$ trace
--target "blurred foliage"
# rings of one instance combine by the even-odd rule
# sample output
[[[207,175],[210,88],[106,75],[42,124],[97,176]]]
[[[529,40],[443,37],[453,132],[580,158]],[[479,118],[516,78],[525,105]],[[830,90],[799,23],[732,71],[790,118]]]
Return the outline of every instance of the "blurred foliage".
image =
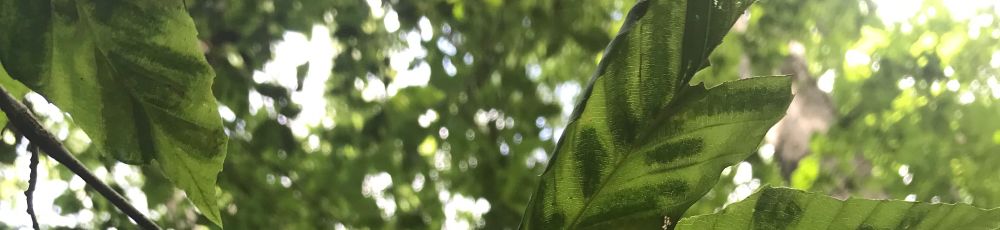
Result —
[[[622,3],[602,2],[584,4],[568,1],[530,1],[505,3],[485,1],[406,1],[380,2],[380,9],[372,10],[368,4],[358,1],[199,1],[189,5],[209,49],[208,58],[219,74],[215,88],[218,99],[238,114],[236,120],[227,124],[234,133],[248,133],[250,138],[232,138],[230,157],[220,178],[222,189],[231,195],[235,211],[224,218],[229,227],[244,228],[268,226],[297,229],[312,227],[328,228],[340,224],[351,227],[396,228],[441,228],[447,218],[445,203],[455,194],[488,201],[490,208],[479,223],[483,226],[510,227],[518,223],[536,181],[543,163],[525,163],[553,148],[552,138],[539,139],[540,131],[560,126],[558,99],[550,91],[560,83],[580,81],[594,69],[596,56],[610,40],[612,30],[611,9],[620,8]],[[307,137],[296,136],[281,120],[295,116],[281,112],[269,113],[248,110],[248,91],[255,91],[272,99],[275,112],[291,107],[289,92],[297,89],[276,88],[253,81],[253,71],[270,59],[268,45],[281,38],[286,29],[309,33],[313,24],[328,26],[339,48],[325,97],[333,125],[311,129]],[[388,85],[402,76],[390,67],[391,51],[407,46],[406,35],[433,30],[433,37],[419,41],[427,56],[409,62],[411,67],[425,63],[430,64],[430,79],[426,87],[399,89],[395,96],[367,101],[356,85]],[[362,191],[366,179],[384,172],[391,177],[392,184],[382,192]],[[389,32],[381,21],[394,11],[401,25],[397,31]],[[417,119],[429,111],[438,115],[437,121],[425,127]],[[320,139],[319,149],[307,149],[308,138]],[[530,68],[541,68],[545,77],[529,77]],[[390,208],[375,203],[380,197],[396,203]],[[273,178],[292,180],[287,188]],[[419,27],[420,20],[430,21],[432,28]],[[454,74],[448,74],[445,65],[454,65]],[[234,65],[232,56],[238,57],[244,65]],[[387,213],[379,209],[396,209]],[[380,11],[387,15],[371,15]]]
[[[376,8],[363,1],[326,0],[189,0],[186,4],[197,26],[208,61],[217,73],[213,94],[235,116],[224,123],[231,140],[223,172],[219,176],[223,221],[231,229],[286,229],[375,228],[437,229],[466,221],[477,227],[492,229],[515,228],[562,129],[575,99],[569,98],[585,84],[632,1],[608,0],[594,1],[540,0],[536,1],[372,0]],[[758,154],[723,172],[720,183],[684,215],[709,213],[750,194],[739,191],[756,189],[764,184],[799,187],[834,196],[903,199],[913,194],[916,201],[961,202],[981,207],[1000,207],[1000,176],[1000,136],[1000,82],[1000,8],[996,4],[965,15],[953,15],[943,0],[918,1],[916,14],[897,22],[885,23],[877,12],[882,8],[872,1],[760,0],[710,57],[713,66],[695,77],[711,85],[749,75],[781,74],[789,57],[800,53],[808,62],[808,74],[834,83],[830,95],[836,106],[837,122],[827,133],[813,137],[810,154],[789,182],[781,177],[776,158]],[[156,168],[133,168],[143,173],[138,179],[108,181],[124,191],[140,188],[153,215],[162,226],[183,229],[212,224],[198,215]],[[295,78],[295,86],[256,79],[289,31],[301,33],[310,38],[331,37],[335,51],[332,70],[313,62],[302,65],[280,78]],[[87,228],[130,227],[128,220],[92,190],[70,186],[54,204],[63,214],[90,212],[94,218]],[[301,131],[291,123],[313,109],[292,99],[307,83],[307,72],[330,71],[322,99],[326,104],[321,124]],[[66,144],[88,167],[110,178],[118,172],[115,161],[96,152],[74,125],[59,125],[42,115],[52,130],[67,129]],[[427,86],[398,88],[381,97],[365,96],[363,88],[384,87],[414,77],[393,68],[394,54],[411,46],[421,47],[425,54],[400,61],[410,68],[430,67]],[[4,173],[0,186],[1,207],[11,207],[26,184]],[[50,178],[71,182],[71,173],[52,163]],[[464,202],[490,207],[481,216],[456,204]],[[3,159],[12,158],[15,137],[5,138]],[[400,27],[388,29],[385,19],[396,17]],[[4,172],[22,170],[3,160]],[[328,28],[329,34],[314,34],[314,25]],[[370,186],[381,178],[392,182],[385,186]],[[751,171],[752,179],[740,178],[739,171]],[[426,39],[420,36],[426,29],[434,32]]]

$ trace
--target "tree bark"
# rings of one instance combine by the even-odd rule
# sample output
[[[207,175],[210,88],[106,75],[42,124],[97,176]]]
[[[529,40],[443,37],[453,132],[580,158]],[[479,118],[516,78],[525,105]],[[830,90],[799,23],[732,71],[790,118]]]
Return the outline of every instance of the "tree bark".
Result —
[[[782,71],[793,76],[793,91],[795,95],[788,109],[785,117],[777,123],[773,129],[774,133],[770,135],[775,138],[772,142],[775,146],[775,155],[781,169],[781,176],[789,183],[791,175],[797,167],[800,160],[809,154],[809,148],[811,137],[816,133],[825,133],[834,122],[836,118],[836,111],[833,103],[829,96],[818,88],[816,80],[810,75],[806,59],[799,55],[791,55],[787,59]]]
[[[8,117],[9,121],[20,133],[37,146],[45,153],[49,156],[65,166],[92,187],[124,213],[137,223],[142,229],[161,229],[154,222],[150,220],[129,203],[126,199],[101,181],[95,176],[62,145],[55,136],[46,130],[31,113],[27,107],[14,98],[0,85],[0,107]]]

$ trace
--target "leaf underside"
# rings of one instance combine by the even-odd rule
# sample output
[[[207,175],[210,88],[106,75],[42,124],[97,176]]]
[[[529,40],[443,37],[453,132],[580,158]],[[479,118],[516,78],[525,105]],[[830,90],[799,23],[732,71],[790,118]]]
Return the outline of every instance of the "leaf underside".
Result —
[[[853,199],[842,201],[828,196],[784,188],[765,188],[742,201],[730,205],[718,213],[685,218],[678,224],[677,229],[766,229],[770,230],[799,229],[913,229],[919,230],[942,229],[1000,229],[1000,208],[988,210],[981,209],[965,204],[936,204],[900,201]]]
[[[211,90],[214,73],[201,52],[194,24],[180,0],[0,0],[0,56],[8,74],[71,115],[73,120],[90,138],[99,149],[125,163],[136,164],[156,162],[174,184],[185,191],[188,197],[208,219],[221,226],[216,195],[216,176],[222,169],[227,141]]]
[[[721,0],[717,1],[645,0],[637,3],[630,12],[618,36],[611,42],[588,88],[573,114],[522,220],[521,229],[604,229],[661,228],[665,222],[678,220],[685,210],[714,186],[722,169],[747,157],[760,142],[766,130],[782,117],[791,99],[790,82],[787,77],[760,77],[731,82],[709,89],[701,85],[691,86],[689,81],[696,72],[708,66],[707,56],[721,41],[726,32],[749,5],[749,1]]]

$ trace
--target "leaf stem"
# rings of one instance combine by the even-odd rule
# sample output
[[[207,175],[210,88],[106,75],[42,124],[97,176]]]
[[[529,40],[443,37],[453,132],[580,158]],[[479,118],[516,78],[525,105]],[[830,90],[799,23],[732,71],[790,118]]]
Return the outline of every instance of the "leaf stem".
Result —
[[[8,117],[10,122],[30,141],[39,147],[49,156],[62,164],[92,187],[134,221],[143,229],[161,229],[156,224],[140,212],[134,207],[122,196],[100,180],[93,174],[62,145],[55,136],[43,128],[38,121],[29,111],[27,107],[14,98],[0,85],[0,107]]]

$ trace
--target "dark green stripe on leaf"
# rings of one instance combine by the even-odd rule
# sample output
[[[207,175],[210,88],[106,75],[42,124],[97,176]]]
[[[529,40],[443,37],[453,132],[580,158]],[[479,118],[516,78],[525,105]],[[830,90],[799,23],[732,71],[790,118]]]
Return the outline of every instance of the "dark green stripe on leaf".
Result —
[[[162,25],[168,22],[163,10],[152,7],[145,7],[137,5],[135,1],[123,1],[102,0],[98,1],[94,1],[93,13],[97,22],[104,24],[114,31],[130,31],[129,37],[145,37],[156,36],[164,33],[164,27],[154,25]]]
[[[153,72],[154,76],[159,76],[168,75],[173,78],[163,79],[175,82],[184,82],[199,79],[206,75],[212,74],[209,66],[196,56],[189,53],[181,52],[170,47],[158,44],[128,39],[115,39],[116,52],[109,52],[118,55],[131,63],[124,63],[125,64],[140,65],[153,71],[164,71],[162,72]],[[139,77],[152,77],[150,76],[136,76]]]
[[[851,198],[845,201],[823,195],[785,188],[774,188],[766,187],[742,201],[728,205],[725,209],[714,214],[689,217],[681,220],[676,229],[680,230],[691,229],[731,229],[735,230],[746,229],[924,229],[930,230],[941,229],[1000,229],[1000,208],[985,210],[965,204],[936,204],[890,200],[870,200]]]
[[[119,53],[108,53],[107,57],[116,74],[120,75],[129,76],[134,79],[121,79],[121,82],[129,89],[128,93],[133,94],[142,102],[148,102],[160,107],[167,109],[177,109],[182,105],[183,101],[173,99],[185,98],[183,86],[172,82],[168,79],[161,79],[165,76],[158,72],[136,64]],[[159,98],[146,96],[149,95],[156,95],[160,96]]]
[[[714,91],[718,90],[726,93],[709,94],[704,98],[700,100],[698,105],[691,106],[693,109],[685,116],[704,116],[721,115],[735,113],[751,113],[763,110],[784,110],[785,105],[778,104],[759,100],[761,98],[791,98],[791,94],[786,91],[769,90],[768,86],[758,87],[733,87],[723,84],[720,89],[710,89],[710,91]],[[706,104],[709,102],[713,102],[713,104]]]
[[[623,145],[631,143],[635,130],[634,114],[629,113],[631,108],[635,102],[628,100],[631,93],[628,85],[626,76],[632,71],[626,63],[622,62],[614,62],[608,66],[609,71],[604,79],[604,88],[599,90],[604,94],[606,113],[606,126],[609,127],[612,137],[616,144]],[[620,49],[611,54],[618,57],[625,57],[627,49]],[[622,39],[621,44],[625,46],[629,45],[631,41]]]
[[[678,159],[693,156],[703,151],[704,146],[704,142],[702,139],[690,138],[667,142],[660,145],[653,150],[647,153],[647,164],[663,164],[670,163]]]
[[[913,228],[918,225],[924,221],[925,217],[930,210],[931,206],[927,205],[914,205],[908,210],[907,214],[903,218],[899,225],[897,225],[895,229],[909,229]]]
[[[755,211],[753,214],[753,229],[758,230],[782,230],[795,223],[799,218],[803,210],[795,200],[794,191],[786,190],[763,190],[755,207]]]
[[[586,127],[581,131],[580,136],[576,138],[576,145],[575,149],[576,157],[580,162],[580,167],[583,174],[581,176],[581,186],[585,197],[590,197],[596,190],[603,176],[602,169],[610,163],[607,154],[606,149],[602,146],[600,138],[594,128]]]
[[[578,227],[583,228],[604,222],[614,222],[616,219],[638,214],[643,214],[662,217],[664,215],[668,215],[663,210],[670,207],[662,205],[687,192],[689,188],[687,182],[676,180],[671,180],[655,184],[625,189],[616,192],[610,193],[602,199],[595,200],[594,209],[596,213],[581,218]]]

